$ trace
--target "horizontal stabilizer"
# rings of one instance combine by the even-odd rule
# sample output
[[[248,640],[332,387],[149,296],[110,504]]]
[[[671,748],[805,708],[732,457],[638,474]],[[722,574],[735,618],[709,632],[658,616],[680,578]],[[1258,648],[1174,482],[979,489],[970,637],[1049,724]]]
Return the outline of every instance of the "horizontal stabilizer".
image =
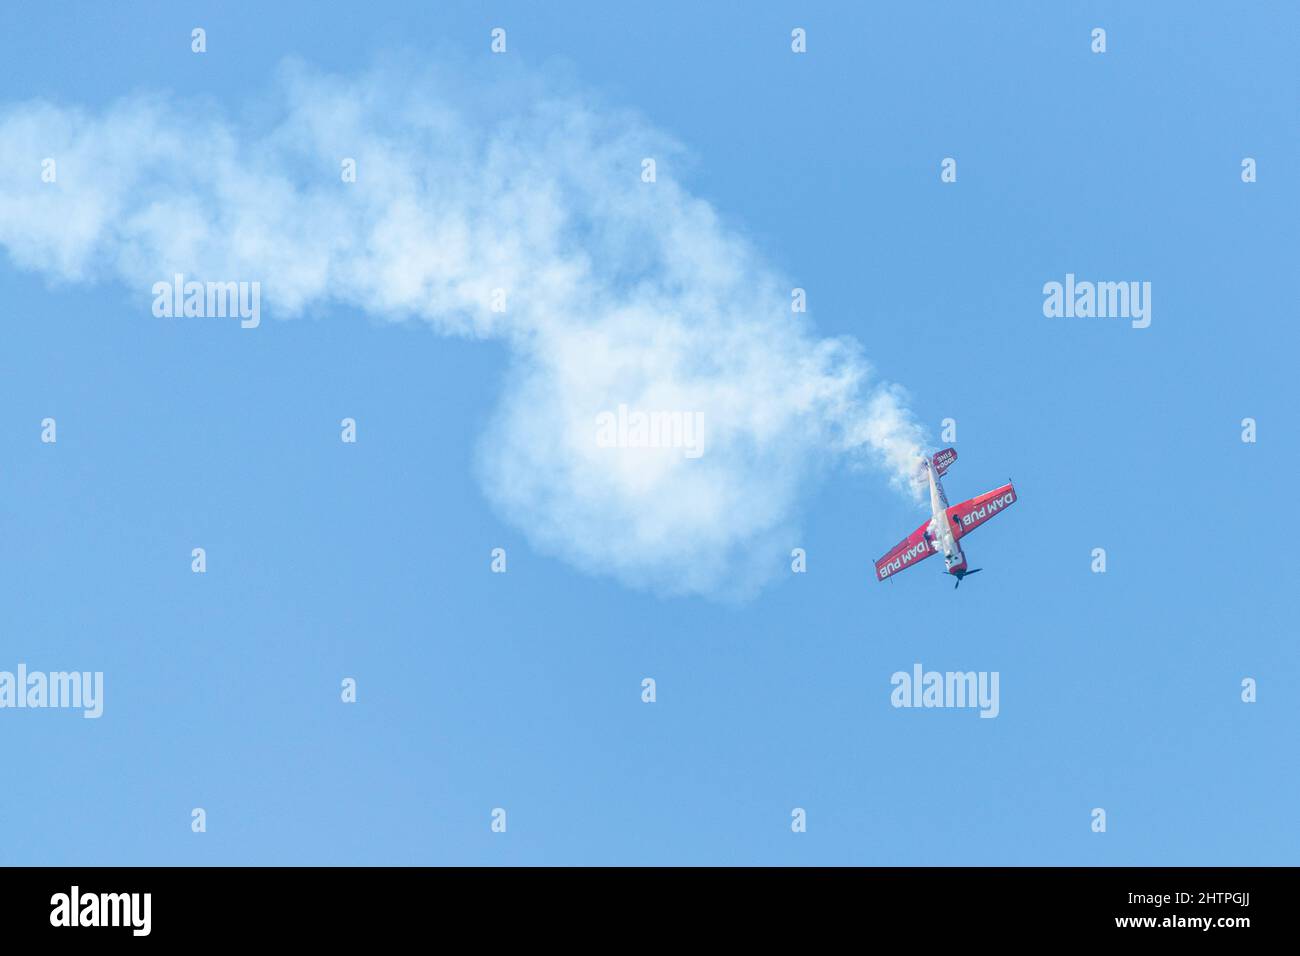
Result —
[[[932,463],[936,474],[942,476],[957,459],[957,453],[954,449],[950,447],[937,452],[932,458]]]

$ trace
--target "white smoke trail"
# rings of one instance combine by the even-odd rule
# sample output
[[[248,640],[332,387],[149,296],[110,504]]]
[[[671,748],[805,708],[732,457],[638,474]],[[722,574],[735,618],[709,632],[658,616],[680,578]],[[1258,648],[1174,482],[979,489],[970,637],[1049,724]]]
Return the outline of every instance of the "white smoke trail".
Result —
[[[788,561],[801,494],[821,466],[843,456],[873,461],[905,488],[924,442],[898,388],[872,382],[870,369],[855,342],[817,338],[790,308],[790,287],[702,200],[692,197],[668,174],[681,149],[638,119],[521,75],[480,88],[443,76],[376,73],[353,79],[326,76],[286,66],[272,123],[234,122],[192,104],[187,109],[156,98],[129,98],[99,113],[33,102],[0,109],[0,241],[16,264],[63,281],[124,280],[142,293],[178,272],[195,279],[261,281],[267,315],[287,317],[335,303],[394,320],[419,318],[445,334],[499,338],[511,346],[513,372],[478,454],[485,495],[539,549],[633,585],[675,593],[747,595]],[[692,460],[677,449],[599,447],[596,416],[622,404],[634,409],[700,412],[705,423],[704,454]],[[641,158],[656,157],[658,182],[641,181]],[[357,182],[341,182],[342,158],[356,158]],[[57,182],[40,181],[44,157],[57,159]],[[492,311],[495,289],[506,289],[505,312]]]

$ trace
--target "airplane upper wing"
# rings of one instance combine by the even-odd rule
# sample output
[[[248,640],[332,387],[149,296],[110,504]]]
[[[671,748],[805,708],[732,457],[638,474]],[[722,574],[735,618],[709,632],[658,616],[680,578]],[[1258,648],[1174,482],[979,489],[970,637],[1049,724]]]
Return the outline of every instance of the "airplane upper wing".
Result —
[[[948,515],[951,523],[955,529],[955,536],[960,539],[991,518],[1013,504],[1017,499],[1013,485],[1009,483],[998,488],[948,508]]]
[[[875,565],[878,580],[882,581],[898,571],[911,566],[936,552],[934,546],[926,536],[926,531],[931,522],[927,521],[906,538],[889,551],[886,555],[877,561]]]

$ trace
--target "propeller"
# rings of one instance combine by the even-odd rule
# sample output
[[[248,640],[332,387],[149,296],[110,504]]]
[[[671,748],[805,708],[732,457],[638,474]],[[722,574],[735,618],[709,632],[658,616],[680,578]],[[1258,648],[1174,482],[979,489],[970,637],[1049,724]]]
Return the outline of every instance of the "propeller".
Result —
[[[964,572],[958,577],[953,589],[956,589],[960,584],[964,577],[978,572],[982,570],[982,567]]]

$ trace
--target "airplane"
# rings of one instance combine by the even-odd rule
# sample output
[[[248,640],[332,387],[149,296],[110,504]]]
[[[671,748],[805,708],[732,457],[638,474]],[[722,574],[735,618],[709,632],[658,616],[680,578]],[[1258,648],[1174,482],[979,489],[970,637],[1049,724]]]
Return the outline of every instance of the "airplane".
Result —
[[[1011,482],[954,506],[949,506],[940,480],[958,456],[954,448],[946,448],[925,459],[921,467],[928,477],[931,496],[932,517],[875,563],[877,579],[884,582],[899,571],[914,565],[932,554],[943,552],[947,572],[956,578],[954,589],[958,587],[965,576],[980,572],[981,568],[967,570],[967,561],[959,542],[976,528],[1004,510],[1018,500]]]

